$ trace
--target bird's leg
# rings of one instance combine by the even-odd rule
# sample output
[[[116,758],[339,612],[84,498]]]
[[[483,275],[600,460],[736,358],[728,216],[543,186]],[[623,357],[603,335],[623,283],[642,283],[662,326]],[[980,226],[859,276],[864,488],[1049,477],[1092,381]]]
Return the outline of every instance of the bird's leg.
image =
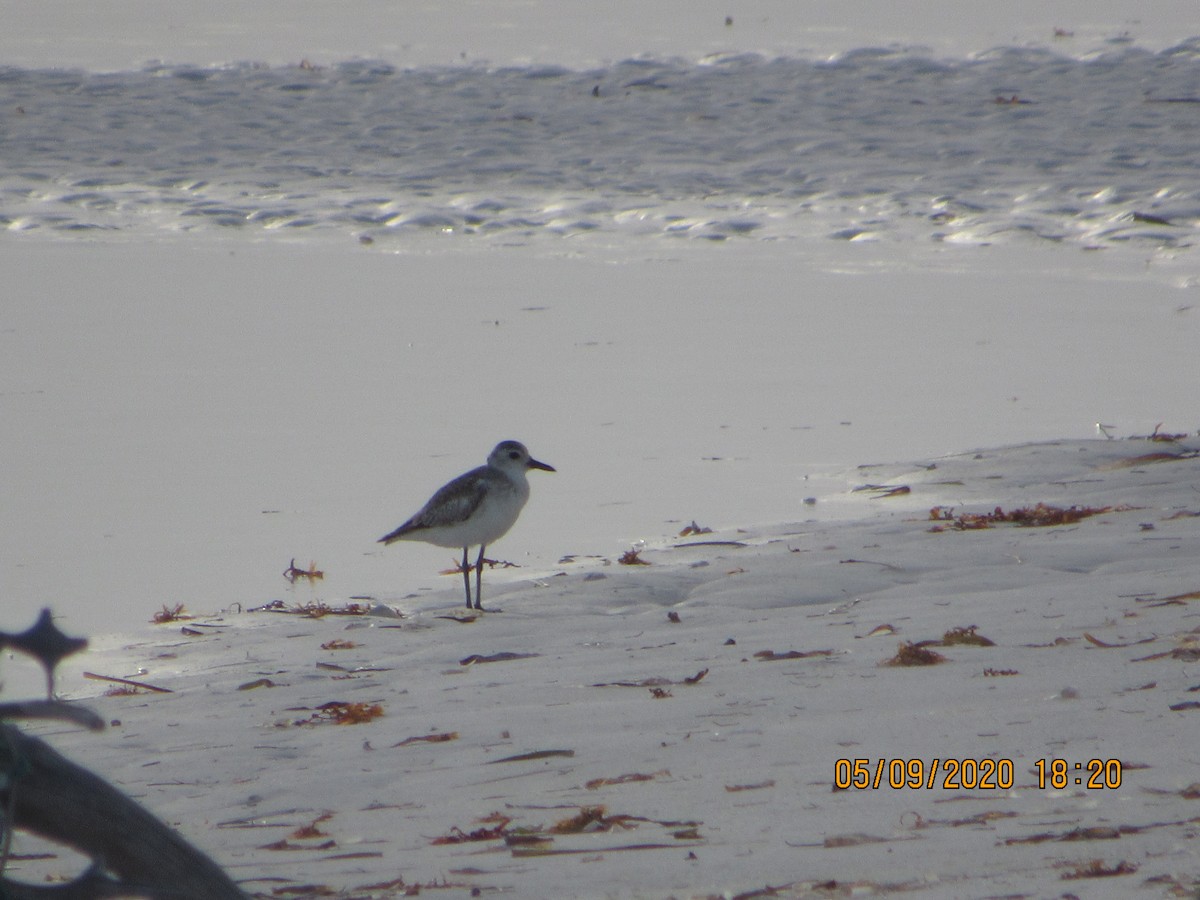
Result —
[[[476,570],[475,609],[482,611],[481,598],[481,587],[482,569],[484,558],[485,545],[481,545],[475,568]]]
[[[469,564],[468,547],[463,547],[463,558],[461,567],[463,573],[466,597],[466,607],[471,610],[472,604],[470,585],[470,571]]]

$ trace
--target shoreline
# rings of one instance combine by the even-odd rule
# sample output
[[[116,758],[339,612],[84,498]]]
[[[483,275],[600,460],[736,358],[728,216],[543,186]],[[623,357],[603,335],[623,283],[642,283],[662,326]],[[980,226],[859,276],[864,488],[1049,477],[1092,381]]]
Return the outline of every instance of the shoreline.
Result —
[[[317,595],[330,598],[436,590],[447,553],[418,545],[382,553],[373,540],[437,484],[478,463],[494,441],[513,436],[561,470],[538,484],[517,528],[496,550],[499,557],[541,570],[567,554],[608,554],[667,539],[691,521],[718,529],[835,516],[860,465],[1030,440],[1086,437],[1102,421],[1117,435],[1191,430],[1190,353],[1195,327],[1183,264],[1136,265],[1137,255],[1096,257],[1010,247],[933,254],[927,266],[898,259],[888,248],[835,244],[787,253],[748,243],[717,248],[654,244],[649,253],[623,261],[616,248],[568,246],[471,250],[431,240],[423,253],[396,254],[355,246],[195,241],[154,245],[33,240],[0,247],[12,289],[3,375],[14,492],[3,535],[14,562],[2,571],[13,615],[23,619],[54,603],[68,628],[91,631],[105,621],[136,623],[160,606],[255,605],[290,595],[280,574],[292,558],[328,573]],[[452,333],[465,366],[447,366],[445,335]],[[1081,330],[1094,336],[1084,352],[1071,354]],[[487,360],[513,360],[496,379]]]
[[[714,54],[743,53],[824,58],[864,47],[921,46],[934,56],[984,52],[996,46],[1044,46],[1065,54],[1083,56],[1132,43],[1160,50],[1182,39],[1176,23],[1191,21],[1192,8],[1181,0],[1162,0],[1151,10],[1130,0],[1059,0],[1051,19],[1042,5],[1026,0],[963,14],[953,0],[930,0],[902,11],[876,10],[866,19],[839,3],[820,2],[800,8],[783,0],[761,0],[739,4],[667,2],[650,9],[628,0],[600,8],[560,2],[469,2],[458,16],[447,16],[436,4],[396,7],[385,0],[366,0],[350,14],[335,4],[311,0],[292,3],[283,17],[272,4],[247,8],[230,0],[183,9],[154,0],[125,0],[82,12],[53,2],[32,7],[9,0],[0,6],[11,26],[0,38],[0,58],[9,64],[115,71],[157,62],[206,66],[246,61],[275,65],[326,64],[359,59],[379,60],[402,66],[552,64],[584,67],[648,55],[701,59]]]

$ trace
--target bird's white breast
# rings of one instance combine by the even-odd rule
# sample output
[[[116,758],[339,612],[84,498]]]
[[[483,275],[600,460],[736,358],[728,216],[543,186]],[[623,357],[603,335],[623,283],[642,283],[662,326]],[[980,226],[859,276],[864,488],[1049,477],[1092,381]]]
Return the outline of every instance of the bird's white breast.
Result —
[[[421,533],[413,533],[412,538],[447,547],[468,547],[492,543],[507,533],[516,521],[528,499],[530,491],[527,479],[522,472],[516,477],[510,477],[505,474],[495,473],[496,477],[489,479],[488,490],[473,514],[461,522],[424,529]]]

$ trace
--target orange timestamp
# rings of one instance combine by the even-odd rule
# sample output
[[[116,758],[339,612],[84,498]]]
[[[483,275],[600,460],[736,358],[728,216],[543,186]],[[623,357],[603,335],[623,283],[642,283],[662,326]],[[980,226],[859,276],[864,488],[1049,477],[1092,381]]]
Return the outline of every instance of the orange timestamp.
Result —
[[[1071,785],[1094,789],[1118,789],[1122,784],[1122,762],[1117,759],[1100,759],[1094,758],[1083,762],[1069,762],[1063,759],[1039,759],[1034,764],[1039,788],[1063,789]]]
[[[838,759],[835,763],[834,787],[839,790],[854,789],[922,789],[931,790],[938,787],[948,790],[969,789],[1008,789],[1014,786],[1014,763],[1009,759],[935,758],[929,761],[915,759]]]
[[[920,759],[856,759],[842,758],[835,761],[834,787],[839,790],[858,789],[881,789],[1008,790],[1015,785],[1015,764],[1009,758],[937,758],[927,761]],[[1033,763],[1039,789],[1063,789],[1072,784],[1090,789],[1116,789],[1122,785],[1122,762],[1115,759],[1092,759],[1085,762],[1072,763],[1061,759],[1041,759]]]

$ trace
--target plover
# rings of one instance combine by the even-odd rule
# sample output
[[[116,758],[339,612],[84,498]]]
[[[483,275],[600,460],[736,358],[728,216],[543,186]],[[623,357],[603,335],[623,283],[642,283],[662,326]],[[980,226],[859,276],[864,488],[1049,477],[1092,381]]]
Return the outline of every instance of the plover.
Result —
[[[474,609],[482,610],[480,593],[485,547],[506,534],[515,522],[528,499],[530,491],[526,476],[529,468],[555,472],[553,467],[531,457],[526,447],[520,442],[508,440],[498,444],[489,455],[486,464],[461,475],[440,488],[417,513],[377,542],[387,544],[402,540],[419,540],[443,547],[461,547],[463,551],[462,565],[467,607],[472,608],[469,558],[468,553],[471,546],[479,545],[480,549],[475,566],[476,576]]]

